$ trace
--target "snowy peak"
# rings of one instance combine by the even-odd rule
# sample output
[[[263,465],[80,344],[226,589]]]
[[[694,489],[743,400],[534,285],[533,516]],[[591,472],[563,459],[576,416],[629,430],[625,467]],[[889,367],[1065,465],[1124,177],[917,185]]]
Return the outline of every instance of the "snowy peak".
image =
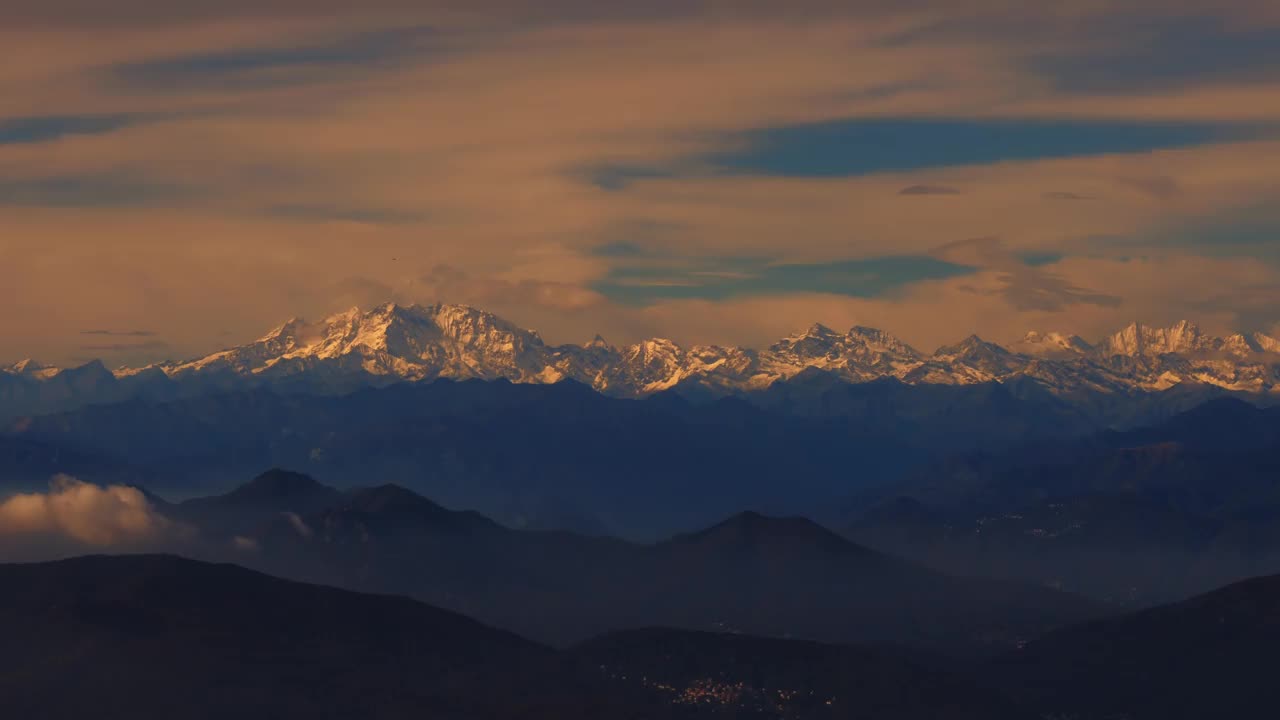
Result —
[[[1196,324],[1183,320],[1168,328],[1155,328],[1135,322],[1119,332],[1112,335],[1099,344],[1098,350],[1105,355],[1135,357],[1157,357],[1162,355],[1211,349],[1213,342],[1205,336]]]
[[[365,312],[356,307],[330,316],[313,326],[296,317],[253,343],[165,369],[171,376],[217,371],[268,377],[300,376],[310,372],[333,374],[351,373],[410,380],[450,377],[506,378],[522,382],[547,369],[546,358],[541,357],[542,340],[534,333],[522,330],[489,313],[458,305],[404,306],[389,302]]]
[[[972,371],[969,377],[971,381],[984,382],[1012,374],[1024,368],[1027,363],[1027,358],[1015,354],[1000,345],[986,341],[976,335],[971,335],[959,343],[939,348],[931,358],[932,363],[955,366]]]
[[[834,330],[827,326],[820,323],[815,323],[806,330],[792,337],[799,338],[836,338],[839,334]]]
[[[608,378],[595,384],[598,388],[608,390],[626,387],[635,388],[636,394],[645,395],[672,388],[687,377],[685,370],[687,360],[685,350],[671,340],[660,338],[653,338],[622,348],[618,365],[606,370]]]
[[[437,304],[423,307],[414,306],[404,313],[408,316],[428,319],[436,325],[444,336],[462,344],[470,346],[483,346],[496,342],[515,342],[531,346],[539,346],[543,344],[537,333],[522,329],[490,313],[462,305]]]
[[[1242,359],[1253,359],[1259,356],[1272,355],[1280,355],[1280,342],[1274,338],[1260,332],[1248,333],[1250,334],[1236,333],[1222,339],[1220,346],[1223,351],[1232,356]]]
[[[921,361],[919,353],[905,343],[890,334],[874,328],[855,326],[843,335],[821,324],[815,324],[804,332],[790,336],[770,346],[764,357],[765,364],[783,376],[793,375],[808,367],[831,370],[852,379],[868,379],[877,375],[894,374],[906,367],[913,367]]]
[[[933,358],[937,360],[974,360],[1012,357],[1013,353],[1001,346],[984,340],[976,335],[971,335],[957,344],[941,347],[934,353]]]
[[[25,374],[29,372],[40,370],[46,367],[29,358],[17,362],[5,369],[16,374]]]
[[[1194,323],[1182,321],[1168,328],[1156,328],[1134,323],[1100,343],[1096,352],[1102,356],[1123,356],[1137,358],[1157,358],[1168,355],[1203,360],[1216,359],[1254,362],[1266,360],[1268,356],[1280,355],[1280,341],[1261,332],[1237,333],[1224,337],[1215,337],[1204,333]]]
[[[255,342],[265,344],[277,344],[290,349],[297,345],[306,328],[306,324],[301,319],[294,317],[270,331]]]
[[[920,353],[912,347],[895,336],[878,329],[862,326],[854,326],[846,333],[846,338],[851,342],[859,343],[869,351],[915,359],[920,358]]]
[[[387,303],[366,311],[355,307],[313,323],[294,317],[252,342],[190,361],[108,373],[100,365],[61,371],[26,361],[2,368],[10,385],[54,385],[66,381],[80,387],[107,386],[110,379],[137,388],[163,374],[176,383],[173,393],[269,386],[316,392],[346,392],[363,387],[441,379],[503,379],[519,383],[551,383],[569,379],[616,397],[642,397],[678,387],[719,396],[756,390],[815,371],[843,383],[891,379],[909,384],[963,384],[1034,381],[1051,392],[1161,390],[1181,383],[1213,385],[1235,391],[1280,393],[1280,340],[1258,332],[1219,338],[1207,335],[1189,321],[1161,329],[1134,323],[1093,346],[1073,334],[1032,332],[1007,348],[974,335],[926,356],[890,333],[857,324],[844,333],[816,323],[761,350],[711,345],[683,346],[669,339],[655,338],[615,347],[598,335],[585,345],[546,345],[540,336],[483,310],[456,304],[406,305]],[[59,381],[43,383],[41,372]]]
[[[10,374],[38,380],[48,379],[62,371],[59,368],[43,364],[27,358],[6,367],[0,368],[4,372]]]
[[[1256,347],[1262,352],[1270,354],[1280,355],[1280,339],[1265,334],[1260,332],[1255,332],[1249,336]]]
[[[1094,351],[1094,347],[1077,335],[1054,332],[1042,333],[1031,331],[1026,334],[1012,349],[1023,354],[1043,358],[1066,358],[1087,355]]]

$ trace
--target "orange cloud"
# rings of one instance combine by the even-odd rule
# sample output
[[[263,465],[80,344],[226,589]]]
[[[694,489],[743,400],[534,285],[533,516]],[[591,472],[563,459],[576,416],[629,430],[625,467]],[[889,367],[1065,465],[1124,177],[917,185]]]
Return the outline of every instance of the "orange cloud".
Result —
[[[995,333],[1061,317],[1010,304],[1011,290],[1043,291],[1046,272],[1093,298],[1124,298],[1120,308],[1075,302],[1070,313],[1086,332],[1130,313],[1159,311],[1157,301],[1231,322],[1227,297],[1194,305],[1155,282],[1118,282],[1114,272],[1145,274],[1154,266],[1118,261],[1100,237],[1143,238],[1152,228],[1274,202],[1280,194],[1279,143],[1265,139],[1180,150],[823,179],[659,173],[613,193],[587,182],[583,169],[607,163],[665,168],[730,146],[733,130],[847,117],[1038,117],[1280,120],[1274,86],[1235,80],[1144,95],[1062,94],[1024,62],[1037,52],[1103,47],[1078,29],[1116,16],[1114,2],[1084,2],[1049,8],[1012,2],[810,3],[786,11],[776,4],[664,3],[644,15],[573,1],[537,5],[380,1],[356,14],[349,3],[231,2],[217,5],[124,0],[106,16],[97,3],[63,1],[0,10],[0,40],[13,62],[0,66],[0,116],[124,112],[154,113],[154,120],[112,132],[0,147],[0,182],[135,184],[114,207],[0,206],[0,300],[9,311],[0,321],[7,352],[64,361],[75,354],[83,326],[154,327],[180,356],[252,337],[284,317],[391,299],[472,301],[569,340],[601,332],[620,340],[653,333],[758,343],[815,320],[866,319],[928,343],[966,322]],[[765,258],[790,263],[926,253],[948,242],[998,236],[1007,251],[1087,249],[1103,259],[1071,260],[1034,272],[987,262],[978,277],[921,284],[891,297],[870,300],[810,295],[718,303],[672,302],[641,310],[615,306],[591,288],[617,263],[591,253],[623,226],[663,227],[660,237],[640,231],[629,242],[677,256]],[[432,28],[441,45],[386,63],[343,63],[339,57],[306,83],[194,83],[157,90],[114,78],[111,67],[224,53],[326,46],[362,32],[409,26]],[[1215,11],[1230,27],[1278,22],[1272,2],[1239,2]],[[1203,3],[1185,0],[1147,7],[1164,19],[1204,13]],[[1172,268],[1192,261],[1190,250],[1141,247]],[[1268,282],[1266,272],[1231,264],[1215,266],[1228,276]],[[958,189],[933,198],[901,193],[912,187]],[[1197,289],[1208,281],[1192,272],[1184,279]]]
[[[171,523],[153,509],[144,495],[135,488],[124,486],[97,487],[67,476],[61,475],[54,478],[47,494],[18,494],[0,503],[0,543],[17,539],[25,543],[45,539],[60,539],[95,547],[106,547],[136,545],[161,538],[172,528]]]

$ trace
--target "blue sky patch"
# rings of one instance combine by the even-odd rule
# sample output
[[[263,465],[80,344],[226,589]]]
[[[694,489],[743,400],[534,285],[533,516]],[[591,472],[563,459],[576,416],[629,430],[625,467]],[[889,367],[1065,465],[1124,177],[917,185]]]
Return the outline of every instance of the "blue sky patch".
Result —
[[[417,27],[358,33],[335,39],[329,42],[306,45],[247,48],[183,55],[112,66],[107,71],[118,80],[132,86],[162,90],[191,85],[244,87],[277,85],[312,78],[335,66],[371,66],[390,61],[421,50],[432,32],[429,28]]]
[[[1013,161],[1084,156],[1114,153],[1137,153],[1163,149],[1188,147],[1253,135],[1257,130],[1228,125],[1128,122],[932,119],[857,119],[763,129],[746,133],[741,150],[712,155],[704,160],[721,173],[800,177],[842,177]]]
[[[0,145],[47,142],[73,135],[87,135],[107,133],[126,127],[140,121],[142,116],[130,114],[106,114],[104,115],[57,115],[8,118],[0,119]]]
[[[1280,133],[1280,128],[1231,124],[1062,120],[880,118],[839,120],[822,123],[764,128],[726,136],[733,150],[686,158],[664,165],[602,163],[585,170],[583,175],[590,184],[610,192],[623,191],[637,181],[671,178],[757,175],[762,176],[828,178],[853,177],[885,172],[906,172],[1017,161],[1145,152],[1200,146],[1217,142],[1257,138]],[[953,195],[962,193],[962,188],[933,184],[919,184],[901,188],[901,195]],[[1066,191],[1045,194],[1047,200],[1081,200],[1090,198]]]

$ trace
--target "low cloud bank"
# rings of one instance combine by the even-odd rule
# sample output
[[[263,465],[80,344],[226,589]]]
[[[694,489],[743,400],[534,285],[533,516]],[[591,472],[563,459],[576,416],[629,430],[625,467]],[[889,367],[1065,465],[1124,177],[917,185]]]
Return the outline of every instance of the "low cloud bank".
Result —
[[[174,529],[173,524],[155,510],[142,492],[135,488],[117,485],[102,487],[86,483],[66,475],[60,475],[51,480],[49,492],[15,495],[0,503],[0,542],[46,539],[65,540],[97,548],[137,545],[160,539]]]

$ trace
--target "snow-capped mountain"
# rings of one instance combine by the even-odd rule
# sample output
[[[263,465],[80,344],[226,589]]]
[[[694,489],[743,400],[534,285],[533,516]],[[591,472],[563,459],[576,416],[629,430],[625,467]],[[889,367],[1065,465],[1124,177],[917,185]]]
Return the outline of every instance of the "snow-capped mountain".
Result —
[[[918,351],[892,335],[876,329],[857,326],[842,334],[820,324],[815,324],[803,333],[791,336],[772,345],[765,354],[764,365],[774,377],[787,377],[811,366],[833,372],[851,380],[869,380],[885,376],[894,376],[920,365],[924,358]]]
[[[813,368],[849,383],[894,378],[905,383],[962,385],[1029,378],[1060,396],[1082,391],[1111,393],[1166,389],[1183,383],[1215,386],[1235,391],[1280,394],[1280,341],[1260,333],[1213,337],[1186,321],[1162,329],[1135,323],[1093,345],[1071,334],[1031,333],[1008,348],[974,336],[926,355],[887,332],[858,325],[843,333],[818,324],[761,350],[707,345],[688,347],[660,338],[614,347],[598,336],[586,345],[547,345],[539,335],[481,310],[461,305],[384,305],[365,312],[355,308],[314,323],[293,318],[251,343],[192,360],[108,372],[99,364],[64,371],[25,361],[0,369],[0,400],[14,414],[133,396],[168,397],[219,389],[265,386],[319,392],[341,392],[368,386],[438,379],[504,379],[517,383],[554,383],[568,378],[615,397],[641,397],[677,387],[698,387],[721,395],[759,390]],[[80,398],[85,392],[103,397]]]
[[[1133,357],[1157,357],[1168,354],[1203,352],[1221,344],[1222,340],[1204,335],[1197,326],[1187,321],[1181,321],[1168,328],[1155,328],[1140,324],[1134,323],[1103,340],[1098,349],[1101,354]]]
[[[59,372],[58,368],[42,364],[30,359],[25,359],[0,369],[7,373],[18,376],[45,379],[51,377]]]
[[[569,378],[614,396],[641,397],[682,385],[699,385],[721,392],[755,391],[814,367],[852,383],[890,377],[912,384],[973,384],[1030,376],[1055,391],[1161,389],[1187,381],[1253,392],[1268,392],[1280,386],[1280,342],[1259,333],[1216,338],[1185,321],[1164,329],[1134,324],[1092,346],[1075,335],[1030,333],[1010,349],[974,336],[926,355],[885,331],[859,326],[842,333],[818,323],[763,350],[705,345],[687,348],[660,337],[616,348],[598,336],[586,345],[547,345],[539,335],[481,310],[461,305],[402,306],[388,303],[365,313],[355,308],[312,325],[293,318],[255,342],[188,362],[157,366],[169,379],[230,377],[262,383],[295,380],[334,390],[361,385],[449,378],[505,379],[519,383],[550,383]]]
[[[1066,334],[1054,332],[1043,333],[1031,331],[1010,348],[1016,352],[1037,357],[1056,359],[1073,358],[1088,355],[1094,352],[1095,348],[1077,335]]]

